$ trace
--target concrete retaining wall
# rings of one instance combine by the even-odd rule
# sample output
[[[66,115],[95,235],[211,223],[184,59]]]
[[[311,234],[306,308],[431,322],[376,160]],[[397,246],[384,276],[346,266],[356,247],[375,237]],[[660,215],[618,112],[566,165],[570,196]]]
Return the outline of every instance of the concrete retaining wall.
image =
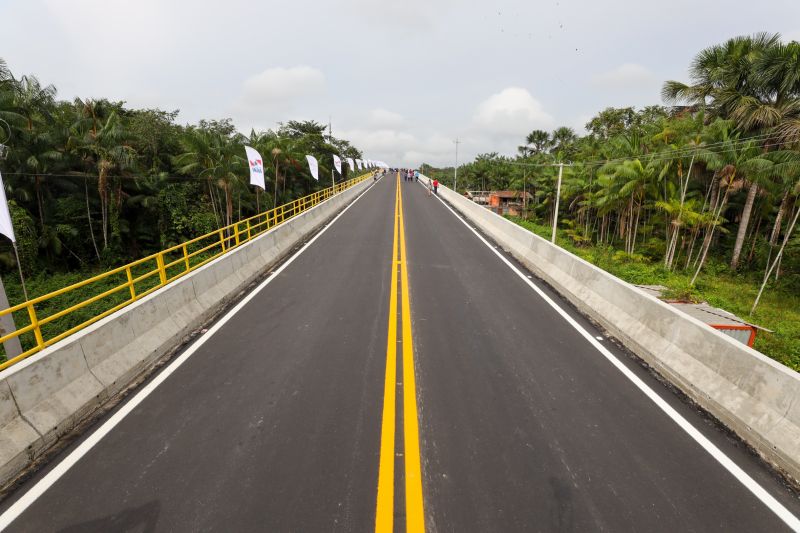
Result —
[[[560,293],[582,312],[593,319],[705,409],[724,423],[778,468],[796,480],[800,480],[800,374],[772,360],[570,253],[440,185],[439,194],[469,220]]]
[[[4,485],[37,458],[41,452],[74,427],[111,397],[128,386],[149,369],[157,360],[182,343],[192,331],[196,330],[246,287],[370,185],[373,180],[366,180],[258,237],[229,253],[14,366],[0,372],[0,486]]]

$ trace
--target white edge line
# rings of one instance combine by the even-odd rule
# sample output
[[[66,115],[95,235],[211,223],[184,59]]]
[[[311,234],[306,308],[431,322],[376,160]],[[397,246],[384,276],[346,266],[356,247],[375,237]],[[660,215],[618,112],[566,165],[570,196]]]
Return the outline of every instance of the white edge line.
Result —
[[[126,403],[64,459],[58,464],[0,516],[0,531],[4,530],[10,525],[31,505],[66,473],[160,385],[185,362],[210,338],[245,306],[263,289],[321,236],[351,207],[372,188],[371,184],[309,241],[231,309],[151,381]]]
[[[757,498],[794,531],[800,531],[800,520],[770,494],[757,482],[654,391],[637,376],[545,293],[522,272],[496,249],[461,216],[437,195],[438,200],[459,220],[471,231],[497,256],[591,344],[670,418],[716,460]]]

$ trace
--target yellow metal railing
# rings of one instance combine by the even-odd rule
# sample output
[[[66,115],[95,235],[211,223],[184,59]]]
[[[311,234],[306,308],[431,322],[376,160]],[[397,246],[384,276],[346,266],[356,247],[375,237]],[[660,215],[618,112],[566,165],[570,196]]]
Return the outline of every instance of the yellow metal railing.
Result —
[[[0,364],[2,370],[30,356],[101,319],[251,240],[259,235],[337,194],[369,178],[373,174],[369,173],[306,196],[201,236],[79,282],[0,311],[0,317],[16,312],[25,312],[30,323],[9,334],[0,337],[0,343],[15,337],[33,334],[33,346],[19,355]],[[56,323],[59,319],[68,320],[74,312],[93,305],[97,312],[90,318],[73,325],[57,327]],[[53,300],[63,299],[66,307],[42,317],[36,307],[52,307]],[[81,289],[93,287],[101,292],[85,298]]]

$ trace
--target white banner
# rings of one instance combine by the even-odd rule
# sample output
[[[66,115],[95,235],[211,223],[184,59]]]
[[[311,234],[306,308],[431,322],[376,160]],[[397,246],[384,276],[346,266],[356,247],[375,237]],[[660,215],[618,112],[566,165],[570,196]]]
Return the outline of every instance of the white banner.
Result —
[[[16,242],[8,204],[6,198],[4,186],[1,174],[0,177],[0,203],[3,205],[0,205],[0,234],[2,234],[9,238],[12,242]]]
[[[351,170],[355,170],[356,168],[353,158],[347,158],[347,161],[349,165]]]
[[[318,181],[319,180],[318,175],[318,163],[315,157],[310,155],[306,155],[309,166],[310,171],[313,178]]]
[[[258,151],[251,147],[245,145],[245,149],[248,161],[250,172],[250,184],[260,187],[265,191],[265,186],[264,167],[262,158]]]
[[[333,157],[334,165],[337,171],[341,176],[342,173],[341,164],[341,160],[337,155],[333,155]]]
[[[363,161],[359,159],[356,159],[355,161],[357,165],[359,170],[363,170]]]

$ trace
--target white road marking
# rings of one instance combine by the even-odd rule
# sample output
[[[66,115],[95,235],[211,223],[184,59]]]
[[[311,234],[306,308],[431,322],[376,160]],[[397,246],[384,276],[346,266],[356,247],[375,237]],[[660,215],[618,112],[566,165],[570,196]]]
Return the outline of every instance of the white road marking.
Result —
[[[596,336],[595,338],[598,340],[602,341],[603,340],[605,339],[601,336]]]
[[[373,187],[369,186],[309,241],[244,298],[231,309],[149,383],[127,402],[121,408],[29,490],[0,516],[0,531],[4,530],[98,443],[175,371],[210,338],[245,306],[263,289],[308,248],[360,199]]]
[[[438,200],[459,220],[472,232],[513,271],[525,282],[549,305],[590,343],[627,378],[668,416],[756,497],[794,531],[800,531],[800,520],[770,494],[757,482],[663,399],[628,368],[563,309],[527,277],[477,231],[471,227],[463,217],[457,213],[446,203],[437,196]]]

